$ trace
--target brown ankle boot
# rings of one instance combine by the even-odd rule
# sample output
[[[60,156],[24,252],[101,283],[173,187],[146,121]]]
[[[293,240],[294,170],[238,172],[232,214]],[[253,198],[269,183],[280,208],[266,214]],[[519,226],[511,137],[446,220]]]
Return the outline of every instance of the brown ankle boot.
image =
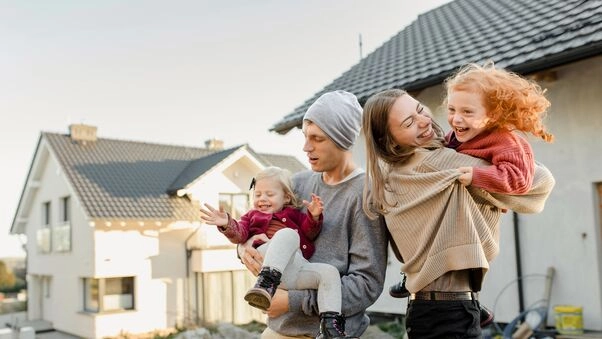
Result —
[[[256,283],[253,288],[249,289],[245,295],[244,299],[252,306],[265,311],[271,306],[271,300],[274,295],[277,288],[280,283],[282,273],[275,269],[271,269],[268,267],[264,267],[259,274]]]
[[[343,315],[333,312],[325,312],[320,314],[320,332],[316,339],[330,339],[351,338],[360,339],[356,337],[348,336],[345,332],[345,318]]]

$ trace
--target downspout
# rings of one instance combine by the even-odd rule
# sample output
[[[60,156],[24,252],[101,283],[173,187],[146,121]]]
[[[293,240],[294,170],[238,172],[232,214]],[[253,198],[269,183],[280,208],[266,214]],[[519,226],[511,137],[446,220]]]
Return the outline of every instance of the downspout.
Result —
[[[524,296],[523,283],[522,276],[523,278],[522,268],[522,260],[520,247],[519,224],[519,220],[518,213],[513,211],[513,226],[514,234],[515,250],[516,262],[517,280],[519,303],[519,314],[524,312],[525,308],[524,303]]]

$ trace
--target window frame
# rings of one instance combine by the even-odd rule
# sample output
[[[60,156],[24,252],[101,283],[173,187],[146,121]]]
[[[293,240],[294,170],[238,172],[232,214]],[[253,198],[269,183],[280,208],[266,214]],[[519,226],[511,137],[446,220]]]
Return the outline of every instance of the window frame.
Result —
[[[84,312],[97,314],[108,313],[115,313],[132,311],[136,310],[136,280],[134,276],[124,276],[120,277],[90,278],[86,277],[82,278],[82,308]],[[117,299],[116,301],[121,304],[123,296],[130,296],[129,306],[110,308],[106,305],[111,299],[106,298],[112,296]],[[112,293],[106,290],[114,289],[115,285],[111,286],[111,280],[120,279],[121,288],[126,290],[118,291],[123,293]],[[126,303],[128,302],[126,298]]]
[[[51,206],[51,202],[50,200],[42,203],[42,225],[44,228],[48,228],[51,226],[52,222],[51,218],[52,216]]]
[[[249,193],[243,192],[232,193],[224,192],[220,192],[218,195],[218,205],[219,210],[226,212],[234,219],[238,219],[245,213],[250,209],[251,203],[251,197]],[[244,197],[244,206],[241,207],[236,204],[235,197]],[[223,202],[228,200],[229,204],[229,210],[223,206]],[[228,199],[222,199],[224,198],[230,198]]]
[[[69,223],[71,219],[71,201],[70,196],[65,196],[61,198],[60,215],[60,220],[62,224]]]
[[[42,254],[47,254],[51,253],[53,245],[52,242],[52,207],[51,200],[42,202],[40,220],[41,224],[39,228],[36,232],[36,247],[37,253]]]

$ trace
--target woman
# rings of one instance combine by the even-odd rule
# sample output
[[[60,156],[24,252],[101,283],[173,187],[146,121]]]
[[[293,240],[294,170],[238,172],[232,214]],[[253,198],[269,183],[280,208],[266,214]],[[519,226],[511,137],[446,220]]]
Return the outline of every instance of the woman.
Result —
[[[404,262],[403,269],[407,276],[407,287],[411,294],[406,315],[406,328],[409,338],[480,338],[479,304],[475,292],[479,291],[490,262],[497,256],[499,249],[499,222],[502,208],[524,213],[540,212],[555,182],[548,169],[540,165],[536,166],[534,182],[529,192],[519,196],[492,194],[478,188],[462,186],[457,180],[461,173],[458,168],[465,166],[487,166],[488,162],[465,155],[443,146],[443,131],[432,119],[428,109],[404,91],[395,89],[375,94],[364,105],[363,128],[366,138],[367,162],[368,166],[364,194],[364,210],[371,217],[384,216],[395,245]]]

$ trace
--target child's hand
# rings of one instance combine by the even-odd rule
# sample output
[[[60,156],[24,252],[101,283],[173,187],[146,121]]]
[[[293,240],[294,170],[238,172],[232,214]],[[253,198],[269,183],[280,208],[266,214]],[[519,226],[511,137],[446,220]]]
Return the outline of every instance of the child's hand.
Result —
[[[465,186],[467,186],[471,185],[473,176],[473,168],[471,167],[461,167],[457,169],[461,172],[461,174],[458,179],[459,182]]]
[[[323,207],[323,202],[320,197],[312,193],[311,198],[311,202],[309,202],[305,200],[303,200],[303,204],[307,207],[307,209],[312,216],[315,221],[319,220],[320,213],[321,215],[322,213],[324,208]]]
[[[201,206],[200,211],[202,213],[201,218],[203,220],[208,224],[223,227],[227,226],[228,222],[228,216],[225,212],[217,210],[211,206],[209,204],[205,203],[206,210]]]

